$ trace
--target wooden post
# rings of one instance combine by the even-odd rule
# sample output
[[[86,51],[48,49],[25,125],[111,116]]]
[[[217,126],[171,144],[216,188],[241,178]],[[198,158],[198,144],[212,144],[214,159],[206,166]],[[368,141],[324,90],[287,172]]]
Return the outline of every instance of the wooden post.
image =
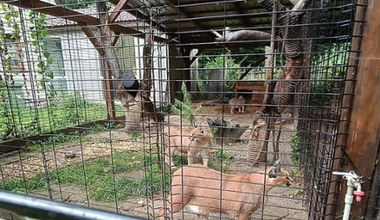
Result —
[[[110,120],[115,120],[116,116],[115,105],[114,101],[113,88],[113,76],[116,78],[120,78],[121,75],[118,66],[116,62],[116,58],[113,54],[112,47],[112,43],[111,32],[109,24],[109,17],[107,7],[105,1],[97,1],[96,4],[97,10],[99,14],[100,22],[101,26],[100,27],[100,36],[101,44],[103,47],[103,53],[100,53],[101,62],[102,66],[103,73],[105,94],[107,113],[107,118]]]
[[[152,40],[153,33],[149,33],[148,35],[147,33],[145,40],[145,44],[143,48],[143,63],[144,67],[143,78],[141,85],[142,95],[147,98],[150,96],[150,91],[152,87],[152,75],[151,70],[152,72],[152,64],[153,60],[152,59],[152,52],[153,38]]]
[[[380,45],[379,40],[380,36],[378,29],[380,22],[378,15],[380,12],[380,1],[374,0],[368,2],[370,7],[367,10],[368,18],[366,22],[359,25],[366,25],[364,29],[364,36],[362,40],[362,51],[359,58],[359,63],[357,71],[357,76],[355,91],[355,97],[352,108],[351,121],[349,125],[348,137],[346,143],[347,146],[345,150],[346,154],[359,175],[363,176],[365,182],[362,186],[364,191],[367,195],[361,203],[353,204],[352,209],[352,219],[364,219],[367,211],[371,211],[369,208],[369,195],[376,197],[378,192],[373,192],[375,195],[370,194],[370,186],[374,184],[380,184],[372,181],[375,179],[375,164],[378,159],[378,155],[380,143],[380,101],[379,97],[380,91],[380,79],[379,75],[380,65]],[[358,13],[363,13],[361,22],[365,17],[365,1],[359,1]],[[351,169],[350,165],[342,169],[346,170]],[[361,33],[359,34],[354,36],[361,36]]]
[[[347,78],[341,110],[340,120],[335,153],[334,158],[333,170],[348,171],[357,168],[358,175],[364,175],[368,183],[374,166],[374,161],[379,143],[379,132],[380,126],[379,122],[380,100],[375,94],[380,94],[378,84],[380,81],[378,76],[379,62],[370,58],[380,56],[380,48],[378,42],[379,35],[375,30],[380,23],[376,17],[376,11],[370,13],[372,17],[367,24],[367,29],[362,40],[363,28],[366,13],[365,0],[359,0],[356,12],[355,21],[357,21],[354,26],[352,45],[347,74]],[[347,184],[343,181],[339,183],[337,176],[332,176],[330,186],[325,215],[331,219],[335,215],[336,219],[341,219],[343,212],[344,203],[343,202]],[[367,199],[360,204],[353,204],[352,209],[353,212],[352,219],[362,219],[358,216],[362,216]],[[345,156],[344,151],[349,158],[347,162],[351,160],[354,164],[347,164],[342,167],[342,157]],[[377,6],[377,14],[379,11],[380,1],[374,1]],[[359,58],[359,53],[362,43],[363,42],[362,51]],[[368,190],[368,186],[365,183],[364,190]],[[353,94],[355,94],[355,103],[352,102],[353,98]],[[335,208],[334,201],[339,201]],[[356,75],[357,77],[356,86],[355,81]]]

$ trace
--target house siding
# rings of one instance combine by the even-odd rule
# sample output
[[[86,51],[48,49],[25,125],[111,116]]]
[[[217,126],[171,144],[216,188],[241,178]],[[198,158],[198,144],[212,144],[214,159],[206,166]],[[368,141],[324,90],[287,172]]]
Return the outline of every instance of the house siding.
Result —
[[[59,74],[55,73],[52,80],[56,91],[60,91],[72,94],[80,94],[87,101],[91,102],[104,103],[104,82],[102,72],[102,68],[98,52],[87,37],[78,26],[73,25],[62,26],[62,22],[57,26],[49,26],[47,40],[51,39],[60,40],[62,57],[62,67],[55,67],[51,69],[60,68]],[[38,53],[33,52],[31,44],[30,30],[34,25],[29,22],[24,22],[26,35],[23,35],[24,49],[23,47],[24,67],[24,71],[13,75],[17,85],[22,87],[20,98],[27,102],[28,106],[42,105],[46,105],[47,97],[45,90],[41,86],[37,86],[40,82],[42,76],[37,73],[38,56],[42,56],[42,52]],[[143,39],[139,39],[132,36],[121,35],[115,47],[115,54],[118,60],[118,64],[122,72],[126,69],[132,69],[136,76],[140,81],[143,77],[143,46],[145,43]],[[153,74],[154,82],[152,96],[156,101],[167,101],[168,96],[166,83],[167,77],[167,54],[167,50],[165,45],[155,45],[153,51]],[[54,24],[56,18],[47,17],[47,23]],[[22,10],[24,19],[27,17],[29,10]],[[93,27],[94,36],[99,36],[98,29]],[[4,70],[0,69],[0,73],[4,74]],[[62,84],[66,84],[63,86],[58,86]]]
[[[62,31],[51,31],[48,37],[61,38],[63,61],[64,66],[63,68],[67,85],[67,92],[72,93],[79,93],[86,101],[95,102],[99,102],[104,101],[103,81],[102,72],[102,68],[99,61],[99,56],[97,51],[93,46],[89,39],[85,36],[83,32],[79,30],[66,30]]]
[[[153,54],[152,53],[153,58],[152,69],[152,78],[153,82],[151,96],[156,103],[158,106],[159,102],[166,103],[170,101],[170,95],[168,86],[168,49],[167,45],[163,44],[159,44],[155,43],[152,48]],[[135,49],[136,53],[136,69],[135,73],[137,78],[141,80],[143,77],[144,64],[143,59],[143,50],[145,43],[146,43],[144,39],[134,38]]]

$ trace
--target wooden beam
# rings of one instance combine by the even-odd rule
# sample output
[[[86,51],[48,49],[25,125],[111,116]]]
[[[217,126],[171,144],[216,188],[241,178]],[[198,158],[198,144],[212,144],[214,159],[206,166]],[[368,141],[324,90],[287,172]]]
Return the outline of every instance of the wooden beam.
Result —
[[[58,17],[64,18],[72,21],[77,22],[85,23],[89,25],[98,25],[100,20],[96,18],[88,15],[85,15],[79,12],[64,8],[63,7],[52,4],[38,0],[22,0],[16,1],[0,0],[0,2],[3,2],[7,4],[27,9],[30,9],[34,11],[41,12],[41,13],[53,16]]]
[[[111,46],[115,46],[117,42],[120,37],[120,33],[115,33],[115,35],[113,39],[111,44],[113,45]]]
[[[132,14],[134,16],[136,16],[139,20],[143,20],[147,21],[152,22],[152,25],[159,30],[164,31],[162,32],[167,32],[166,29],[166,27],[162,24],[160,24],[154,21],[151,21],[151,18],[143,13],[138,9],[131,6],[127,4],[124,4],[122,9],[131,10],[133,10],[133,13],[129,13]],[[118,5],[119,1],[120,0],[110,0],[108,1],[115,5]]]
[[[0,158],[9,156],[15,154],[19,152],[18,150],[24,151],[28,145],[43,141],[57,134],[62,134],[66,135],[71,134],[74,132],[84,133],[88,131],[93,129],[94,126],[98,125],[102,125],[109,126],[109,120],[99,120],[92,122],[86,123],[75,126],[68,127],[51,132],[39,134],[31,136],[9,140],[1,141],[0,144]],[[125,116],[117,116],[114,121],[115,124],[122,124],[125,120]]]
[[[178,8],[178,9],[180,13],[181,14],[187,18],[191,18],[193,17],[186,9],[182,7],[183,8]],[[208,28],[207,27],[203,25],[203,23],[199,21],[191,20],[192,23],[196,25],[199,29],[210,29]],[[167,2],[174,7],[176,6],[177,0],[166,0],[166,2]]]
[[[45,14],[53,16],[83,24],[91,25],[95,26],[99,26],[100,22],[98,18],[88,15],[83,14],[79,12],[63,8],[63,7],[52,4],[38,0],[24,0],[14,1],[4,0],[0,0],[0,2],[19,7],[36,11]],[[127,27],[117,24],[113,23],[108,25],[110,25],[110,29],[114,32],[132,35],[132,36],[142,38],[146,38],[144,33],[129,27]],[[166,42],[167,40],[163,38],[159,37],[154,37],[154,40],[160,42]]]
[[[236,14],[245,14],[247,13],[243,10],[238,2],[234,2],[233,5],[233,6],[237,12]],[[243,17],[240,17],[240,19],[242,23],[243,24],[247,27],[253,26],[252,25],[249,20],[250,19],[245,16],[241,16]]]
[[[124,7],[128,1],[129,0],[120,0],[117,4],[113,11],[111,12],[110,13],[110,21],[108,22],[112,23],[115,22],[121,11]]]
[[[104,50],[102,45],[94,34],[92,30],[83,23],[78,23],[80,26],[84,26],[80,28],[82,29],[82,30],[88,38],[98,52],[100,54],[104,54]]]

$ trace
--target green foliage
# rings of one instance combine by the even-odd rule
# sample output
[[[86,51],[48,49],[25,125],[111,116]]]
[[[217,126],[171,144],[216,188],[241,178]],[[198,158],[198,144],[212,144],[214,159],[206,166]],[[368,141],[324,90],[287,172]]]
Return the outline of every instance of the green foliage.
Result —
[[[343,76],[347,70],[347,66],[349,53],[350,43],[342,43],[338,44],[334,43],[322,47],[320,50],[320,55],[314,57],[313,62],[315,66],[315,74],[311,74],[310,94],[310,103],[313,105],[324,105],[330,101],[332,97],[332,90],[334,79],[344,78]]]
[[[136,140],[142,136],[141,132],[139,131],[132,130],[131,132],[130,130],[130,134],[133,140]]]
[[[224,173],[228,172],[229,168],[229,166],[231,163],[234,157],[235,156],[231,153],[227,151],[222,149],[218,149],[215,154],[215,156],[216,160],[211,160],[209,163],[209,167],[216,170],[220,171]]]
[[[39,81],[37,89],[42,88],[49,96],[47,106],[36,109],[32,107],[28,109],[22,107],[17,100],[16,93],[19,88],[15,85],[13,78],[14,73],[11,66],[11,58],[9,54],[3,52],[7,51],[5,45],[6,36],[4,27],[0,25],[0,41],[1,63],[4,70],[4,74],[0,75],[0,139],[8,138],[14,136],[28,136],[42,132],[50,132],[65,127],[79,124],[80,123],[106,118],[105,105],[88,103],[78,94],[70,94],[64,93],[57,95],[52,84],[48,82],[54,78],[53,72],[50,69],[53,59],[46,48],[46,42],[48,34],[48,30],[45,24],[46,15],[31,11],[28,15],[30,21],[34,26],[30,33],[32,50],[37,56],[37,63],[35,67],[39,75]],[[11,6],[5,4],[1,4],[1,8],[4,13],[5,24],[13,30],[11,38],[20,48],[20,40],[21,36],[19,24],[20,19],[18,11]],[[22,51],[18,49],[19,56],[22,56]],[[119,106],[118,112],[121,112],[121,107]]]
[[[174,166],[177,167],[184,166],[188,164],[187,157],[187,155],[183,154],[179,155],[173,155],[172,158]]]
[[[72,94],[66,93],[62,93],[58,95],[53,97],[52,96],[49,106],[49,116],[53,126],[54,127],[60,126],[67,123],[74,124],[82,123],[83,118],[85,118],[85,112],[80,110],[85,108],[90,104],[84,100],[78,93]],[[65,109],[64,113],[59,111]]]
[[[299,141],[300,141],[298,133],[293,133],[290,138],[290,144],[291,154],[291,158],[294,164],[296,165],[300,165],[300,157],[301,151]]]
[[[232,90],[234,85],[234,82],[239,79],[240,75],[241,75],[240,64],[235,63],[235,61],[231,58],[224,56],[218,56],[213,58],[207,57],[204,58],[206,61],[203,67],[201,68],[211,69],[225,69],[226,71],[225,88],[228,90]],[[204,75],[200,75],[200,78],[198,82],[198,87],[201,91],[205,91],[207,86],[208,86],[206,82],[210,78],[209,74],[202,74]]]
[[[183,82],[181,86],[181,90],[183,95],[183,101],[181,101],[177,99],[175,99],[173,105],[171,105],[171,113],[179,115],[190,122],[194,127],[195,125],[195,115],[199,114],[203,111],[203,107],[199,105],[195,108],[197,109],[193,109],[191,101],[191,97],[188,91],[187,92],[186,84]]]
[[[0,18],[0,23],[3,24],[5,23],[8,30],[11,30],[11,34],[6,33],[4,26],[0,24],[0,61],[3,71],[0,75],[0,139],[16,135],[17,129],[15,125],[15,121],[20,120],[20,113],[18,109],[18,104],[15,92],[18,88],[15,86],[15,82],[13,78],[15,74],[12,70],[12,55],[8,52],[8,48],[11,44],[14,46],[18,57],[23,56],[20,48],[22,44],[20,40],[21,38],[21,31],[19,23],[20,19],[20,15],[17,9],[10,5],[2,3],[1,5],[2,15]],[[6,40],[12,41],[10,43]]]
[[[11,93],[10,92],[12,88],[9,87],[6,83],[0,82],[0,134],[0,138],[4,138],[13,135],[16,131],[14,120],[15,117],[12,116],[17,116],[17,112],[11,112],[11,107],[13,106],[10,97],[11,97]]]
[[[253,64],[260,63],[258,66],[264,66],[265,54],[265,49],[264,47],[258,48],[247,47],[241,48],[243,47],[238,47],[236,48],[230,48],[228,52],[224,49],[219,49],[207,50],[202,53],[204,55],[199,58],[199,63],[200,67],[205,67],[207,62],[209,61],[210,57],[213,57],[220,56],[220,54],[225,54],[226,52],[233,55],[229,58],[231,59],[236,63],[243,67],[251,67]]]
[[[8,181],[6,181],[0,184],[0,189],[3,190],[19,193],[25,193],[28,191],[38,190],[47,188],[46,187],[46,182],[45,178],[43,174],[40,174],[35,177],[28,179],[24,179],[20,178]]]
[[[332,93],[332,87],[333,85],[332,78],[328,78],[328,79],[321,80],[317,80],[315,79],[311,81],[310,90],[311,91],[310,98],[310,103],[314,105],[320,105],[320,106],[324,105],[330,101],[332,96],[331,91]]]
[[[229,161],[233,159],[234,158],[233,154],[225,150],[219,149],[216,153],[216,157],[218,160],[225,161]]]
[[[50,69],[50,67],[53,62],[53,58],[47,50],[46,44],[48,33],[48,28],[45,23],[46,15],[35,11],[30,11],[28,15],[30,24],[34,24],[34,28],[31,29],[30,36],[32,38],[31,45],[34,53],[38,55],[37,58],[38,60],[36,66],[37,72],[42,76],[39,82],[39,86],[46,91],[49,90],[49,94],[51,98],[56,94],[54,88],[52,84],[47,82],[54,78],[54,74]]]
[[[328,72],[331,75],[335,76],[339,76],[345,73],[347,69],[346,65],[348,62],[350,46],[351,46],[350,43],[346,42],[347,43],[334,43],[322,46],[321,45],[320,51],[320,55],[314,57],[314,61],[319,68],[323,68],[323,70]]]
[[[295,189],[293,190],[288,194],[290,198],[297,198],[301,197],[304,193],[303,189]]]
[[[5,138],[10,131],[17,131],[17,135],[22,136],[29,136],[40,133],[49,132],[53,132],[60,129],[71,126],[76,126],[83,123],[106,119],[107,116],[105,104],[100,104],[90,103],[84,100],[77,94],[61,93],[53,97],[52,96],[49,106],[41,107],[37,109],[31,109],[18,107],[13,104],[11,109],[8,100],[16,100],[6,98],[6,102],[0,102],[0,104],[3,108],[0,109],[0,139]],[[116,108],[118,117],[123,114],[122,106],[117,105]],[[5,93],[10,90],[0,87],[0,93]],[[107,129],[103,127],[99,127],[100,130]]]

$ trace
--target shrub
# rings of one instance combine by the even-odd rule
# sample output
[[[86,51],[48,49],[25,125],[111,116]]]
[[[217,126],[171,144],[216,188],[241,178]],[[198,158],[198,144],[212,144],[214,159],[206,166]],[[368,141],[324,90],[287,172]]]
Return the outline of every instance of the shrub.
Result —
[[[173,104],[171,107],[171,113],[174,114],[180,115],[182,117],[187,120],[194,126],[196,125],[195,119],[195,115],[200,113],[203,111],[203,107],[199,105],[196,109],[192,109],[191,97],[188,91],[187,90],[186,85],[183,81],[181,88],[181,89],[183,96],[183,101],[177,100],[179,99],[175,99]]]
[[[299,137],[298,133],[293,133],[290,138],[291,157],[291,158],[294,164],[298,166],[300,163],[300,152]]]
[[[227,91],[232,90],[234,85],[235,81],[239,80],[239,78],[241,74],[240,65],[235,62],[232,58],[227,58],[224,56],[219,56],[212,58],[206,57],[205,59],[206,61],[204,65],[204,68],[209,69],[226,69],[226,78],[224,82],[224,87],[225,87]],[[200,74],[200,78],[198,81],[198,87],[200,91],[205,91],[208,86],[207,82],[210,78],[210,74],[202,74],[201,76]]]

